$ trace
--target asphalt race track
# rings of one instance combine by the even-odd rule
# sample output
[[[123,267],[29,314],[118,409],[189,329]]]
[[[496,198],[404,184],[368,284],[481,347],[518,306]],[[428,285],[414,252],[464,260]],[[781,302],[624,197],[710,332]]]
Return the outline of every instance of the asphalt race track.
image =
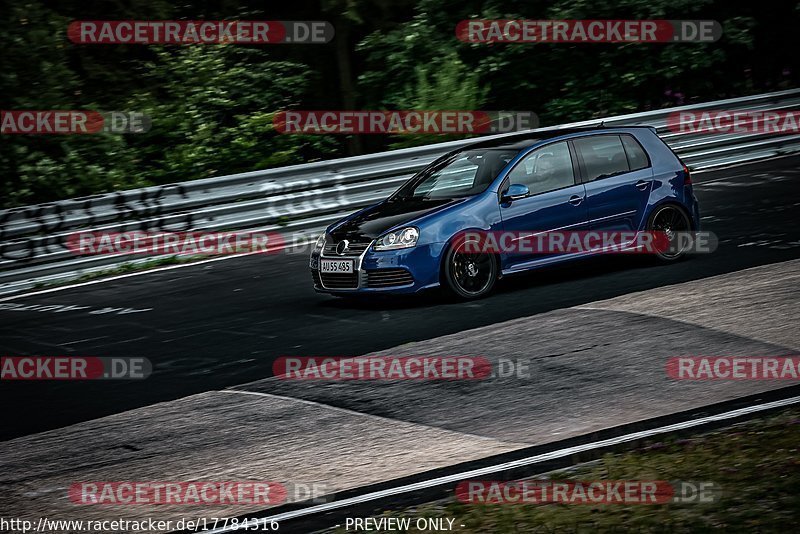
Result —
[[[609,257],[506,279],[491,297],[469,304],[442,301],[437,295],[411,299],[352,302],[314,294],[306,264],[308,255],[280,253],[268,256],[250,256],[171,269],[50,292],[0,299],[0,355],[145,356],[155,365],[153,375],[144,382],[4,382],[0,388],[4,406],[23,409],[7,409],[0,435],[5,440],[191,395],[256,381],[271,376],[273,359],[280,356],[350,356],[364,354],[514,319],[758,266],[800,258],[800,235],[796,214],[800,205],[800,157],[791,157],[695,175],[696,192],[701,204],[703,229],[714,232],[721,242],[718,251],[673,265],[655,266],[644,258]],[[616,308],[609,308],[605,314],[622,313]]]

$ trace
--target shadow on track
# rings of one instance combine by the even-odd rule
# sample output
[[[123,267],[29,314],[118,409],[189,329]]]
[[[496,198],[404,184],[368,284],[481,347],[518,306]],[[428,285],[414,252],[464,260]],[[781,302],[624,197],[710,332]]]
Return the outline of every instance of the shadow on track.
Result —
[[[376,311],[405,310],[421,309],[450,304],[463,304],[467,302],[482,302],[496,300],[502,295],[530,289],[583,279],[601,276],[633,269],[656,267],[660,265],[655,259],[636,255],[608,256],[593,257],[561,265],[543,267],[533,271],[506,276],[499,280],[492,293],[482,299],[474,301],[465,301],[451,295],[440,288],[431,289],[416,295],[357,295],[342,297],[320,295],[324,300],[320,301],[319,306],[325,308]],[[687,258],[676,263],[676,265],[692,260]]]

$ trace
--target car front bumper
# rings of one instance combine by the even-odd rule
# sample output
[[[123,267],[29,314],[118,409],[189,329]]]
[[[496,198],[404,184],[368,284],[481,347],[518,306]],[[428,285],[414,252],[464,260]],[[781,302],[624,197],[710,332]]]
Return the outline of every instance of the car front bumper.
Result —
[[[314,284],[314,289],[319,292],[333,294],[410,294],[438,286],[441,261],[441,255],[444,249],[444,243],[420,244],[410,248],[377,252],[372,249],[372,244],[358,257],[315,252],[311,254],[309,266]],[[320,273],[319,267],[322,259],[337,260],[353,260],[355,272],[343,274]]]

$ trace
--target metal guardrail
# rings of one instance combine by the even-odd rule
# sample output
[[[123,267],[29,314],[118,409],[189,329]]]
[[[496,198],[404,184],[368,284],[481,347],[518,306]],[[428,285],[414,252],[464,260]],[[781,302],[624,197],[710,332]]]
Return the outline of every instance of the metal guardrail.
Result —
[[[75,256],[66,246],[68,235],[79,230],[118,232],[137,230],[187,231],[192,230],[216,231],[240,230],[290,232],[296,240],[312,238],[327,225],[348,213],[385,198],[411,176],[441,155],[475,140],[468,139],[367,155],[312,163],[79,198],[0,211],[0,294],[21,291],[49,283],[67,280],[127,263],[131,264],[152,261],[154,257],[128,256]],[[565,127],[606,125],[611,126],[652,125],[678,155],[694,170],[711,169],[800,151],[800,136],[756,133],[745,135],[671,132],[667,126],[667,117],[673,112],[722,109],[767,111],[800,109],[800,88],[785,91],[572,123],[535,130],[544,131]],[[489,137],[500,138],[509,133]]]

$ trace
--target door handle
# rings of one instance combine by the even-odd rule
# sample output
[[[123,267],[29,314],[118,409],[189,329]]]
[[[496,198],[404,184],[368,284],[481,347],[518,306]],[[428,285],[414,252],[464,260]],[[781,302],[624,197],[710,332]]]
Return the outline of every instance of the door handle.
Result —
[[[649,182],[641,180],[640,180],[636,182],[635,186],[638,190],[642,191],[646,190],[649,185]]]
[[[568,201],[571,205],[576,206],[580,205],[583,200],[583,197],[576,195],[574,195],[570,197]]]

